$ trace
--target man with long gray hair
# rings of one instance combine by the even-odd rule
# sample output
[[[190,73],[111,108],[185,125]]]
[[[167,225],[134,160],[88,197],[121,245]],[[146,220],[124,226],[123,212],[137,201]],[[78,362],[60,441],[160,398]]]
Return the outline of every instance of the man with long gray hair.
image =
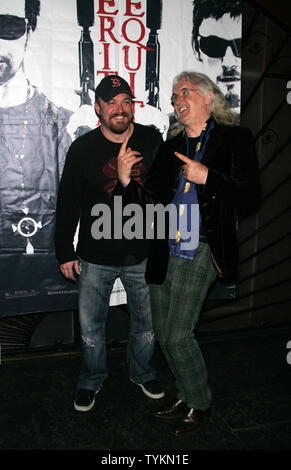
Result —
[[[174,79],[171,99],[181,130],[176,136],[163,143],[157,156],[153,163],[143,187],[130,177],[130,171],[136,160],[125,153],[119,155],[118,173],[120,184],[115,191],[123,196],[124,202],[134,201],[143,205],[151,203],[171,204],[176,206],[177,221],[175,237],[169,227],[169,238],[152,240],[147,266],[146,278],[150,285],[150,290],[154,331],[169,366],[175,378],[177,397],[174,401],[155,411],[155,416],[161,419],[176,419],[172,432],[176,437],[195,432],[211,406],[212,396],[208,383],[206,366],[194,333],[208,290],[218,275],[225,280],[234,280],[237,269],[237,242],[236,237],[237,217],[240,210],[249,210],[258,204],[259,196],[258,165],[253,139],[249,129],[235,125],[235,117],[221,91],[206,75],[192,72],[183,72]],[[193,204],[199,207],[198,217],[191,218]],[[187,232],[182,230],[187,225]]]

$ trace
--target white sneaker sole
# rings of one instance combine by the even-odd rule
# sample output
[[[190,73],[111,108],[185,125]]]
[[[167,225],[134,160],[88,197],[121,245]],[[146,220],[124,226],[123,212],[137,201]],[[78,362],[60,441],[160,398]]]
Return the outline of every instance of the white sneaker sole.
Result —
[[[148,391],[143,385],[144,384],[136,384],[141,387],[144,394],[150,398],[155,399],[159,399],[164,397],[165,395],[164,391],[160,392],[162,393],[157,394],[153,394]]]
[[[89,411],[94,407],[95,403],[95,396],[99,391],[98,389],[95,393],[95,395],[92,401],[89,405],[85,406],[77,405],[75,401],[74,402],[74,409],[78,411],[84,412],[88,412]]]

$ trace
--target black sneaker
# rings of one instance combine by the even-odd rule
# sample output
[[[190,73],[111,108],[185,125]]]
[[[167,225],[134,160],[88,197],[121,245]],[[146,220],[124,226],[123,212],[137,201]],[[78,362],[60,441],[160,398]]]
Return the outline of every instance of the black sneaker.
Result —
[[[75,410],[85,412],[90,410],[94,407],[95,401],[95,396],[99,391],[98,389],[97,391],[84,389],[79,389],[77,392],[74,402],[74,406]]]
[[[163,389],[156,380],[151,380],[141,384],[136,384],[139,385],[142,389],[143,393],[147,396],[153,399],[158,399],[163,398],[165,394]]]

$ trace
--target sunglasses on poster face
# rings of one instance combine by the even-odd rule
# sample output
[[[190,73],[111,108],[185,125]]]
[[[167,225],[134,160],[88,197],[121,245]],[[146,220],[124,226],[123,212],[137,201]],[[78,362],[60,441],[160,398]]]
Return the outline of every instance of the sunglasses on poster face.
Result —
[[[27,18],[21,18],[16,16],[8,15],[0,15],[0,39],[9,40],[14,40],[18,39],[24,35],[27,29]]]
[[[199,36],[199,44],[201,51],[211,58],[219,58],[224,57],[227,47],[231,47],[233,54],[237,57],[241,58],[241,37],[233,40],[228,40],[212,35],[207,37]]]

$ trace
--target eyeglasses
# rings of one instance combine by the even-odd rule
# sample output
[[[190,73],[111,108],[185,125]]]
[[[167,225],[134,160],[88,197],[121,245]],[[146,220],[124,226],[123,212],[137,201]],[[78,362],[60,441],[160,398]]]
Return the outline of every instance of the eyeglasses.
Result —
[[[172,94],[171,99],[171,104],[174,106],[176,103],[179,96],[181,95],[183,99],[189,95],[190,91],[194,91],[196,90],[185,87],[177,94]]]
[[[18,39],[24,35],[27,29],[27,18],[21,18],[16,16],[8,15],[0,15],[0,39],[9,40],[13,40]]]
[[[212,58],[219,58],[224,57],[227,47],[231,47],[233,54],[237,57],[241,57],[241,37],[233,40],[228,40],[211,35],[207,37],[200,36],[199,43],[200,48],[202,52],[203,52],[208,56]]]

